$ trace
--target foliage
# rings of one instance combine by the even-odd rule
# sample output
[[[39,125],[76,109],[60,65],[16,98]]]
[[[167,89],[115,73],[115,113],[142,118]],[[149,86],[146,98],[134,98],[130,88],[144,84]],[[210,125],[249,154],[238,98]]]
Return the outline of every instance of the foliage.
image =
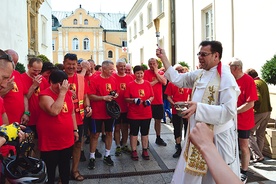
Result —
[[[159,57],[157,60],[156,58],[158,65],[158,69],[159,69],[163,66],[162,63],[161,59]]]
[[[184,66],[188,68],[189,69],[190,69],[189,65],[184,61],[181,61],[177,63],[179,64],[184,67]]]
[[[141,66],[142,66],[144,70],[148,70],[148,66],[147,65],[142,63]]]
[[[38,55],[37,58],[39,58],[44,62],[49,62],[51,61],[47,58],[48,57],[42,54]]]
[[[262,66],[261,71],[261,75],[263,80],[269,84],[271,84],[275,85],[276,83],[276,55],[274,55],[274,56],[271,60],[267,60],[265,64]]]
[[[16,70],[20,73],[21,73],[21,74],[26,72],[25,66],[21,63],[19,62],[17,62],[15,69]]]

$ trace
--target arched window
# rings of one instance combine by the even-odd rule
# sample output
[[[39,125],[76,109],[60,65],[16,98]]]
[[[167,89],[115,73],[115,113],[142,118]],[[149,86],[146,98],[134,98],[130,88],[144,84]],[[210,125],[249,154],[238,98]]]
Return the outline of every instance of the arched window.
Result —
[[[77,38],[74,38],[73,41],[73,48],[71,49],[75,50],[78,50],[79,48],[79,42]]]
[[[83,46],[84,50],[89,50],[90,49],[90,45],[88,37],[87,39],[86,37],[83,41]]]
[[[76,25],[77,25],[77,19],[74,19],[73,24]]]
[[[108,58],[113,58],[113,52],[112,51],[108,51]]]
[[[84,25],[88,25],[88,20],[86,18],[84,21]]]

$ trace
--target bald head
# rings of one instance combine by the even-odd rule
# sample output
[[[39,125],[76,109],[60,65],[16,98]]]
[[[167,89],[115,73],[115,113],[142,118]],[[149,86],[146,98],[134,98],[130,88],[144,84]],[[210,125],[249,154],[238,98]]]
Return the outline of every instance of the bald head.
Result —
[[[4,51],[11,56],[14,63],[14,65],[16,65],[18,61],[19,57],[17,52],[11,49],[8,49]]]

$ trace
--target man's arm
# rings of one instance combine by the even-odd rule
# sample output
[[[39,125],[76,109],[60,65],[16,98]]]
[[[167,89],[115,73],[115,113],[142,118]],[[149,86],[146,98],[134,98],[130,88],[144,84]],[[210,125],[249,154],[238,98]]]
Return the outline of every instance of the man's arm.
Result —
[[[241,113],[245,112],[250,109],[254,107],[254,101],[249,101],[251,102],[247,102],[243,104],[237,108],[237,112],[238,114]]]
[[[160,48],[156,49],[156,56],[161,59],[162,62],[166,70],[171,66],[170,62],[169,62],[167,57],[165,53],[165,50],[159,47]]]

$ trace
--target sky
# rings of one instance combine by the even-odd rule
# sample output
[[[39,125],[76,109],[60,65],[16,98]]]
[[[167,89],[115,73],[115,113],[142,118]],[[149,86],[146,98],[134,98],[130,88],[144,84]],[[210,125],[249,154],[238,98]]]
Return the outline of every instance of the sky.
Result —
[[[53,0],[51,1],[52,7],[52,11],[74,11],[79,7],[80,3],[84,9],[91,12],[95,12],[112,13],[123,13],[128,14],[131,9],[135,3],[137,1],[135,0]]]

